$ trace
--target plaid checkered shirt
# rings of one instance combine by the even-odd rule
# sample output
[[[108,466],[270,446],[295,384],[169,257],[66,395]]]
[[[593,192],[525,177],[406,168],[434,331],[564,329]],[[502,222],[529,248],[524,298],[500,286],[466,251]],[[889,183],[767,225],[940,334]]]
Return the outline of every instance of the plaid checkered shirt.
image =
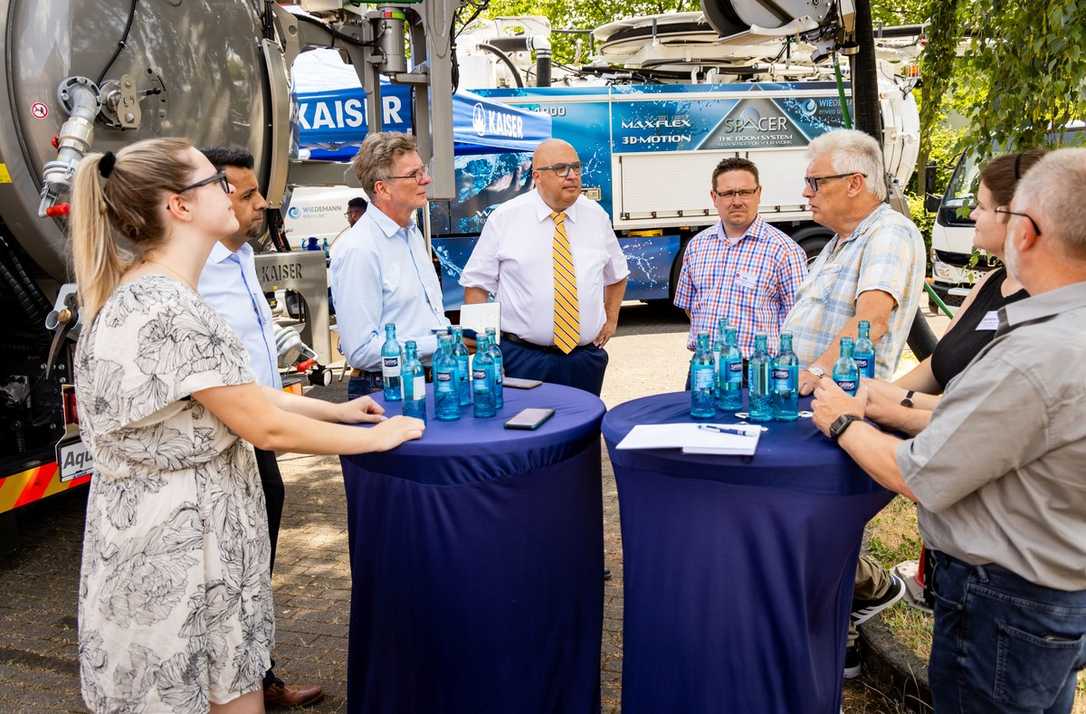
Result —
[[[768,334],[770,351],[776,354],[782,323],[794,304],[796,292],[806,273],[806,259],[804,251],[784,233],[768,224],[759,216],[738,240],[727,238],[721,223],[701,231],[687,244],[674,301],[675,305],[690,312],[692,322],[687,348],[693,350],[698,332],[709,332],[711,344],[715,340],[719,318],[727,317],[731,326],[737,327],[739,346],[745,356],[752,354],[755,334]]]
[[[904,346],[922,293],[926,261],[924,244],[918,228],[909,219],[882,203],[859,223],[850,235],[843,238],[835,235],[813,263],[806,279],[800,287],[796,302],[783,327],[794,334],[793,346],[802,366],[807,367],[826,351],[837,334],[854,315],[856,302],[863,291],[880,290],[892,295],[896,303],[890,317],[888,332],[875,343],[877,379],[888,379],[892,377]]]

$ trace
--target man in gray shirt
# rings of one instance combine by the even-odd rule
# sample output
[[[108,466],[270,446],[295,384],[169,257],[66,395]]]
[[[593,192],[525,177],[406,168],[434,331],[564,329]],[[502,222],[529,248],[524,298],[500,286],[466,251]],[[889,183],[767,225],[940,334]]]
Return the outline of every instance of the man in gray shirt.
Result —
[[[866,399],[864,387],[853,399],[824,378],[816,391],[814,422],[880,484],[917,502],[921,532],[934,559],[935,624],[929,675],[936,712],[1071,712],[1077,671],[1086,665],[1086,202],[1080,195],[1086,183],[1086,149],[1067,149],[1049,153],[1023,176],[1011,205],[995,208],[1007,221],[1006,268],[1034,297],[1001,308],[996,337],[948,387],[927,428],[911,440],[900,440],[862,421]]]

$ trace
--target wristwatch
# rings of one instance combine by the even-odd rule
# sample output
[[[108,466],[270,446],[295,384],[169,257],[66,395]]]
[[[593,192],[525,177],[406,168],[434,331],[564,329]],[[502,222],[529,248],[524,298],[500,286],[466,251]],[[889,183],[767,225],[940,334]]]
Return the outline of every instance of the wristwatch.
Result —
[[[816,377],[820,379],[826,374],[825,370],[817,364],[807,366],[807,371],[812,374]]]
[[[915,393],[915,390],[907,390],[905,397],[901,400],[900,405],[909,408],[915,407],[912,398]]]
[[[843,414],[836,419],[829,427],[829,437],[836,443],[850,425],[856,421],[861,421],[861,417],[851,414]]]

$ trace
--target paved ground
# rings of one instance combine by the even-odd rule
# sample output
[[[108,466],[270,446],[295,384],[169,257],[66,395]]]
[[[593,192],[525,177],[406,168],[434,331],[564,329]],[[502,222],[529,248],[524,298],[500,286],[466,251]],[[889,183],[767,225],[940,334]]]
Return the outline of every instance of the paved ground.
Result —
[[[0,542],[0,549],[14,544],[15,554],[0,557],[0,713],[83,712],[79,696],[75,611],[85,494],[84,490],[55,497],[21,511],[15,544]],[[288,494],[274,577],[278,632],[277,671],[288,682],[317,682],[324,686],[329,697],[314,712],[345,712],[345,669],[347,617],[350,589],[343,488],[337,458],[285,456],[280,459]],[[611,359],[602,397],[609,407],[639,396],[682,389],[688,360],[685,344],[686,322],[670,311],[637,304],[623,309],[622,328],[608,347]],[[619,712],[621,690],[622,555],[616,493],[611,467],[605,456],[603,479],[606,563],[615,577],[605,587],[604,635],[601,656],[601,679],[604,713]],[[889,710],[860,686],[846,691],[846,712],[874,714]]]

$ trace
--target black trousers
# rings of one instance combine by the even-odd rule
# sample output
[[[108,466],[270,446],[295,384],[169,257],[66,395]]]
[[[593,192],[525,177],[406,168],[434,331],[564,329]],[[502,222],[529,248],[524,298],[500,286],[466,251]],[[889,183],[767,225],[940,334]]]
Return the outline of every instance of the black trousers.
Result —
[[[277,462],[275,453],[254,448],[259,474],[266,504],[270,543],[270,563],[273,570],[277,546],[277,542],[285,498],[285,488]]]
[[[609,358],[606,351],[591,344],[575,348],[568,356],[551,347],[541,347],[521,341],[514,341],[505,336],[500,344],[505,375],[511,377],[530,378],[581,389],[599,396]]]

